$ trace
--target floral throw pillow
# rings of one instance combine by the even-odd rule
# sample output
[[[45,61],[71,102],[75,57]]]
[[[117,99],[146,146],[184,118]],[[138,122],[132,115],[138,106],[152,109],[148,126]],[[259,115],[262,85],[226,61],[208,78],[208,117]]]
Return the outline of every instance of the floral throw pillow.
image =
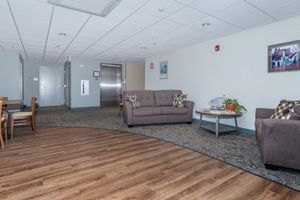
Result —
[[[294,111],[294,107],[300,105],[300,101],[285,100],[281,100],[276,109],[275,108],[275,112],[271,117],[271,118],[276,119],[290,119],[291,115]]]
[[[300,103],[298,106],[297,104],[294,108],[293,112],[291,112],[291,116],[290,119],[293,120],[300,120]]]
[[[127,97],[129,100],[129,101],[132,105],[134,109],[140,108],[141,104],[138,97],[135,95],[127,95]]]
[[[178,95],[180,94],[175,94],[173,98],[173,107],[177,107],[182,108],[184,107],[184,103],[186,100],[187,96],[186,94]]]

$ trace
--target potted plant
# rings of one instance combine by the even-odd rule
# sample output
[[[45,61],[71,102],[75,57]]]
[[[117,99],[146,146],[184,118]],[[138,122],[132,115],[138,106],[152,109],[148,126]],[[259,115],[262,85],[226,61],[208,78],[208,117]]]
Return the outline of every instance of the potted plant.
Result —
[[[225,98],[225,102],[224,100],[226,110],[238,112],[242,112],[247,110],[244,105],[239,104],[237,99]]]

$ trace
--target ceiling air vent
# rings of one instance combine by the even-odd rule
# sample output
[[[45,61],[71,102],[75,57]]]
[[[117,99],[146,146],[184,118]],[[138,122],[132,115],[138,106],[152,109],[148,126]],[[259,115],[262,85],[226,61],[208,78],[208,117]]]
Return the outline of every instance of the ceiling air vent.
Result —
[[[48,3],[53,5],[62,7],[82,12],[103,17],[107,16],[121,1],[122,0],[88,0],[90,1],[82,0],[48,0]]]

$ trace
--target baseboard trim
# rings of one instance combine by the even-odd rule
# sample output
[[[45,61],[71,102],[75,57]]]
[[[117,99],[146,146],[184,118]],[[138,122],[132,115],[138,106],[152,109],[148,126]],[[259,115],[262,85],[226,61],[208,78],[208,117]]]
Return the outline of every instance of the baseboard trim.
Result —
[[[79,110],[83,110],[90,109],[88,110],[100,109],[100,106],[91,106],[87,107],[77,107],[73,108],[75,107],[72,108],[71,106],[70,110],[73,111]]]
[[[240,127],[239,128],[239,132],[243,134],[245,134],[256,135],[255,130],[248,129]],[[202,123],[205,124],[215,124],[215,123],[210,121],[202,120]],[[195,118],[194,118],[193,119],[193,123],[198,123],[198,125],[200,120]],[[220,123],[220,125],[225,125],[233,128],[235,127],[227,124]]]

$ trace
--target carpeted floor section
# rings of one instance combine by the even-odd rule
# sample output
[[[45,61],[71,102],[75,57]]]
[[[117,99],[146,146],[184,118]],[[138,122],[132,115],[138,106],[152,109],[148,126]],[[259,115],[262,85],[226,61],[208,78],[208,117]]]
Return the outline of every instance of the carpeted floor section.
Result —
[[[228,163],[249,172],[287,186],[296,190],[300,191],[300,171],[282,168],[278,170],[266,170],[261,161],[256,139],[254,135],[240,134],[236,132],[230,133],[225,133],[216,138],[214,134],[206,131],[200,130],[197,123],[190,124],[172,124],[156,125],[136,126],[132,128],[128,128],[124,122],[122,116],[118,116],[118,108],[84,109],[72,111],[68,110],[65,108],[56,107],[56,108],[40,108],[37,115],[37,126],[59,126],[82,127],[88,127],[108,129],[120,130],[157,138],[200,152]]]

